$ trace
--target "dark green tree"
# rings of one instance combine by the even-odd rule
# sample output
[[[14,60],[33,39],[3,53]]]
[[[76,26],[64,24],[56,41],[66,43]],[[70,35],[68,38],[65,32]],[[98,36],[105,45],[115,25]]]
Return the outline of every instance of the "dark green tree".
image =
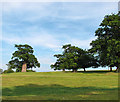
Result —
[[[106,15],[104,18],[104,19],[100,25],[100,27],[96,30],[95,35],[96,37],[97,35],[97,39],[91,42],[91,44],[89,44],[93,47],[90,50],[91,53],[96,53],[94,54],[98,55],[99,61],[101,66],[117,67],[116,71],[119,72],[120,72],[120,16],[117,14],[113,14],[109,15]]]
[[[97,62],[97,58],[96,60],[93,55],[89,54],[87,51],[77,47],[73,46],[70,45],[72,44],[66,44],[68,45],[63,45],[62,49],[64,49],[63,53],[61,54],[55,55],[53,56],[58,58],[57,59],[56,63],[51,65],[51,68],[54,68],[54,70],[62,70],[60,69],[64,70],[66,69],[71,70],[72,68],[73,72],[77,72],[78,69],[83,68],[84,68],[85,71],[85,68],[90,68],[88,67],[96,66],[96,67],[98,66]]]
[[[65,71],[65,69],[71,70],[71,69],[75,72],[76,72],[78,68],[77,65],[77,52],[78,48],[74,46],[71,46],[71,44],[66,44],[68,45],[63,45],[62,49],[64,50],[62,54],[55,55],[53,56],[57,58],[57,59],[56,63],[52,65],[51,64],[51,68],[54,68],[54,70],[61,70]]]
[[[54,68],[54,70],[61,70],[65,71],[64,61],[65,59],[63,55],[59,54],[58,55],[54,55],[55,58],[56,56],[57,60],[54,65],[53,63],[51,66],[51,68]]]
[[[65,64],[64,62],[65,69],[71,70],[72,68],[73,72],[78,72],[76,71],[80,68],[79,65],[79,56],[84,53],[84,50],[81,49],[77,47],[73,46],[70,45],[72,44],[66,44],[68,45],[63,45],[62,49],[65,50],[63,52],[64,60]]]
[[[18,50],[13,53],[12,56],[11,61],[9,61],[7,65],[8,65],[10,69],[17,69],[15,70],[19,72],[20,71],[26,72],[26,69],[32,68],[35,67],[33,68],[40,67],[40,64],[37,59],[33,54],[34,50],[33,49],[30,45],[24,44],[26,45],[19,45],[15,44],[15,46]]]
[[[14,58],[16,59],[12,59],[7,63],[9,64],[5,64],[8,66],[8,69],[16,69],[16,72],[21,72],[22,71],[22,67],[23,63],[22,62],[17,59],[19,58]]]
[[[85,54],[81,55],[79,58],[79,62],[80,68],[83,68],[85,70],[83,71],[87,71],[85,69],[90,67],[95,68],[99,67],[100,65],[99,66],[99,62],[97,58],[98,57],[96,57],[88,52],[89,51],[85,51]]]

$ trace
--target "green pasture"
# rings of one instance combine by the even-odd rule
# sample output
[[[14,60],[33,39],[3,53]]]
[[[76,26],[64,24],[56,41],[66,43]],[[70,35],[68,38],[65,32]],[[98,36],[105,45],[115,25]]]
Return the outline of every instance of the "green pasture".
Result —
[[[2,99],[5,100],[118,100],[118,73],[113,72],[101,71],[97,71],[93,72],[87,71],[89,72],[79,72],[75,73],[69,72],[28,72],[24,73],[20,72],[16,73],[2,74]]]

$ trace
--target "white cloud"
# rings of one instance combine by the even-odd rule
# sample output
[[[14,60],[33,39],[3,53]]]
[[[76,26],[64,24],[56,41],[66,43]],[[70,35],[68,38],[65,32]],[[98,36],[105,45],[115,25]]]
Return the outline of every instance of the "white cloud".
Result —
[[[9,44],[13,44],[22,42],[21,41],[21,39],[17,37],[2,37],[2,41],[4,41],[8,43]]]
[[[1,39],[0,40],[7,42],[9,44],[14,44],[19,43],[26,44],[24,43],[30,44],[34,46],[41,46],[42,47],[51,49],[56,51],[60,49],[59,48],[60,44],[58,39],[55,39],[57,38],[53,36],[55,35],[49,34],[45,33],[47,32],[41,32],[43,33],[38,33],[40,34],[36,33],[31,34],[28,36],[22,36],[24,37],[20,36],[22,37],[12,35],[11,33],[9,37],[9,33],[8,36],[5,36]]]
[[[29,37],[25,38],[26,41],[34,45],[39,46],[46,47],[55,49],[54,48],[56,49],[57,48],[58,48],[59,43],[57,39],[51,34],[46,34],[48,33],[44,32],[41,34],[35,34]]]
[[[90,44],[92,41],[92,40],[96,39],[96,37],[92,37],[94,38],[91,38],[83,40],[75,39],[71,39],[71,43],[76,46],[78,46],[78,47],[87,49],[90,48]]]
[[[27,2],[29,3],[25,2],[3,2],[3,6],[2,4],[3,10],[5,12],[11,12],[16,10],[21,11],[19,10],[30,11],[37,10],[37,11],[41,10],[40,11],[45,9],[45,8],[51,4],[52,3],[47,2],[49,3],[39,3],[31,2],[33,3]]]
[[[47,32],[39,32],[41,33],[36,32],[38,33],[32,33],[28,35],[30,36],[25,36],[21,37],[13,36],[10,34],[10,36],[4,37],[0,40],[7,42],[9,44],[14,44],[18,43],[25,44],[25,43],[29,44],[33,46],[37,46],[50,49],[54,51],[59,51],[61,49],[62,45],[67,44],[65,43],[70,43],[70,44],[78,46],[82,48],[89,48],[89,45],[91,41],[95,39],[95,37],[87,39],[84,39],[82,40],[78,38],[69,36],[70,35],[61,35],[57,34],[59,35],[50,34]]]
[[[116,11],[117,8],[118,10],[117,3],[116,4],[116,5],[109,4],[109,2],[101,5],[100,6],[96,6],[94,2],[94,4],[90,3],[86,4],[84,3],[83,5],[79,5],[79,2],[77,6],[76,2],[75,5],[71,3],[66,3],[62,2],[58,4],[56,4],[53,2],[49,3],[51,2],[43,2],[45,3],[40,2],[36,3],[35,2],[33,3],[27,2],[29,3],[19,2],[7,2],[3,3],[3,12],[12,12],[17,11],[18,13],[19,18],[21,15],[24,17],[22,17],[23,19],[21,20],[26,21],[33,22],[45,17],[51,17],[51,21],[53,18],[53,21],[55,17],[57,19],[74,20],[80,20],[90,18],[97,18],[101,16],[101,15],[103,16],[108,13],[112,13],[112,11]],[[23,11],[24,11],[24,14],[22,15]],[[101,0],[100,4],[102,2]],[[32,16],[31,14],[32,12]]]

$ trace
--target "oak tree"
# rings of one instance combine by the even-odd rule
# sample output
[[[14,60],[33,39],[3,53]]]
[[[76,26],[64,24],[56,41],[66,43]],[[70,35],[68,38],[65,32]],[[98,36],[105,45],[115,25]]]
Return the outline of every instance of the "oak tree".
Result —
[[[9,68],[13,69],[17,69],[17,71],[27,72],[26,71],[26,69],[32,68],[35,67],[33,68],[40,67],[40,64],[37,59],[33,54],[34,50],[33,49],[30,45],[24,44],[26,45],[20,45],[22,44],[19,45],[15,44],[16,49],[17,47],[17,51],[15,51],[12,55],[12,57],[10,61],[8,62]]]
[[[99,58],[100,65],[102,66],[117,67],[116,71],[119,72],[120,72],[120,18],[119,14],[112,14],[110,15],[106,15],[103,20],[101,24],[100,23],[100,27],[96,30],[95,35],[96,37],[97,35],[97,39],[91,42],[91,44],[89,44],[93,47],[89,50],[93,53],[96,53]]]

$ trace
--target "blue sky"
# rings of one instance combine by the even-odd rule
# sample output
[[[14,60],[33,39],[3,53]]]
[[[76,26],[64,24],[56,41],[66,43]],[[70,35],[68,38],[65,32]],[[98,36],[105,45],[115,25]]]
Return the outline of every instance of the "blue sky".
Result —
[[[116,2],[43,2],[32,3],[28,2],[27,3],[23,2],[4,2],[2,5],[2,39],[0,36],[0,40],[2,43],[2,49],[0,49],[2,55],[2,59],[0,61],[0,68],[6,69],[7,67],[6,65],[11,58],[12,54],[16,49],[15,47],[14,49],[14,44],[27,44],[31,45],[34,49],[34,54],[38,59],[41,64],[41,67],[36,69],[36,71],[52,71],[50,67],[50,65],[56,61],[56,59],[52,56],[55,54],[62,53],[62,48],[61,50],[62,45],[70,43],[71,44],[77,46],[81,48],[86,49],[90,48],[89,43],[93,40],[95,39],[94,33],[103,19],[106,14],[117,13],[118,11],[118,3]]]

